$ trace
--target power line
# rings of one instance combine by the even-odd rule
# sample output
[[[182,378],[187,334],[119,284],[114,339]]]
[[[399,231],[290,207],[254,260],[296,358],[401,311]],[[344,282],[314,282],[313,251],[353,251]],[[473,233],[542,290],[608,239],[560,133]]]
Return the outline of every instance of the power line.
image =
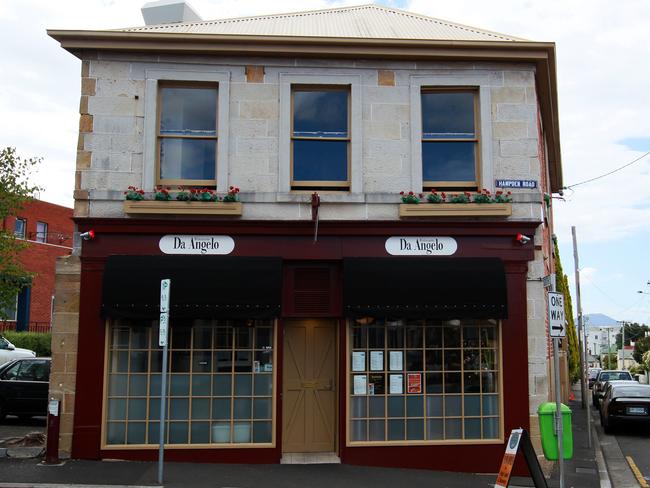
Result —
[[[575,184],[565,186],[561,189],[571,189],[574,187],[581,185],[603,178],[619,171],[639,161],[649,155],[650,155],[650,150],[644,154],[636,159],[617,168],[607,173]]]

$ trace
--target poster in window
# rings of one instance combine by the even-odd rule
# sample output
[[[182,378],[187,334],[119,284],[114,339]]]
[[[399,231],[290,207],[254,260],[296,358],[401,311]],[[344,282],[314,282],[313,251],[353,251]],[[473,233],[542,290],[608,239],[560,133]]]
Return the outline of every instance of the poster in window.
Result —
[[[352,354],[352,371],[365,371],[365,351],[354,351]]]
[[[403,351],[389,351],[389,369],[392,371],[403,371]]]
[[[390,394],[403,394],[403,374],[390,374]]]
[[[385,374],[369,374],[369,388],[372,383],[373,387],[373,392],[368,394],[375,394],[380,395],[385,393]]]
[[[365,395],[367,392],[367,379],[366,375],[354,375],[353,388],[353,395]]]
[[[370,351],[370,371],[383,371],[384,367],[383,363],[384,353],[383,351]]]
[[[422,394],[422,377],[421,373],[409,373],[407,376],[407,390],[409,394]]]

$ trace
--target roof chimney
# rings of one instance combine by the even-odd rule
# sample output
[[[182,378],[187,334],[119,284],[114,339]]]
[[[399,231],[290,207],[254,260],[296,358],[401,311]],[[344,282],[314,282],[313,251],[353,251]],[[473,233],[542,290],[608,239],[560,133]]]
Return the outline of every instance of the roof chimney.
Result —
[[[151,25],[171,23],[194,22],[200,22],[202,19],[187,2],[180,0],[159,0],[146,3],[141,9],[142,14],[146,25]]]

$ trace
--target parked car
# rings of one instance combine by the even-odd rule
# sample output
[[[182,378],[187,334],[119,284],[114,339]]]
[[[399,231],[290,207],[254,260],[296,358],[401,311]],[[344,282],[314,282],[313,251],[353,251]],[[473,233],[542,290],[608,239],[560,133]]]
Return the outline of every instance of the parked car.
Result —
[[[634,381],[629,371],[621,370],[601,370],[598,375],[592,389],[592,402],[594,407],[598,408],[600,399],[603,397],[606,382],[614,380],[625,380]]]
[[[627,381],[613,381],[608,385],[603,397],[600,412],[600,421],[606,433],[610,433],[619,423],[646,423],[650,422],[650,385],[642,385],[635,382],[631,383]]]
[[[602,368],[592,368],[588,370],[588,387],[591,389],[593,386],[600,371],[602,371]]]
[[[47,412],[48,391],[51,362],[51,358],[20,358],[0,366],[0,422],[8,415],[16,415],[20,418],[28,418],[32,416],[45,416]]]
[[[35,357],[36,353],[32,350],[20,348],[15,347],[12,343],[2,336],[0,336],[0,365],[12,360],[24,357],[31,358]]]

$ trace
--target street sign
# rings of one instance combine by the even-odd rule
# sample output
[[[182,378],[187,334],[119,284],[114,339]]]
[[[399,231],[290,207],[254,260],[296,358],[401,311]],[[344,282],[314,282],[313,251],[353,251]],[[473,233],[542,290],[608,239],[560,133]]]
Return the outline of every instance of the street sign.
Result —
[[[566,320],[564,306],[564,297],[562,293],[554,292],[548,292],[548,304],[549,322],[550,336],[556,338],[562,338],[566,336]]]
[[[168,312],[160,313],[159,328],[159,346],[166,346],[168,339],[168,332],[169,316]]]
[[[160,298],[160,311],[161,313],[169,311],[170,289],[170,279],[161,279]]]

